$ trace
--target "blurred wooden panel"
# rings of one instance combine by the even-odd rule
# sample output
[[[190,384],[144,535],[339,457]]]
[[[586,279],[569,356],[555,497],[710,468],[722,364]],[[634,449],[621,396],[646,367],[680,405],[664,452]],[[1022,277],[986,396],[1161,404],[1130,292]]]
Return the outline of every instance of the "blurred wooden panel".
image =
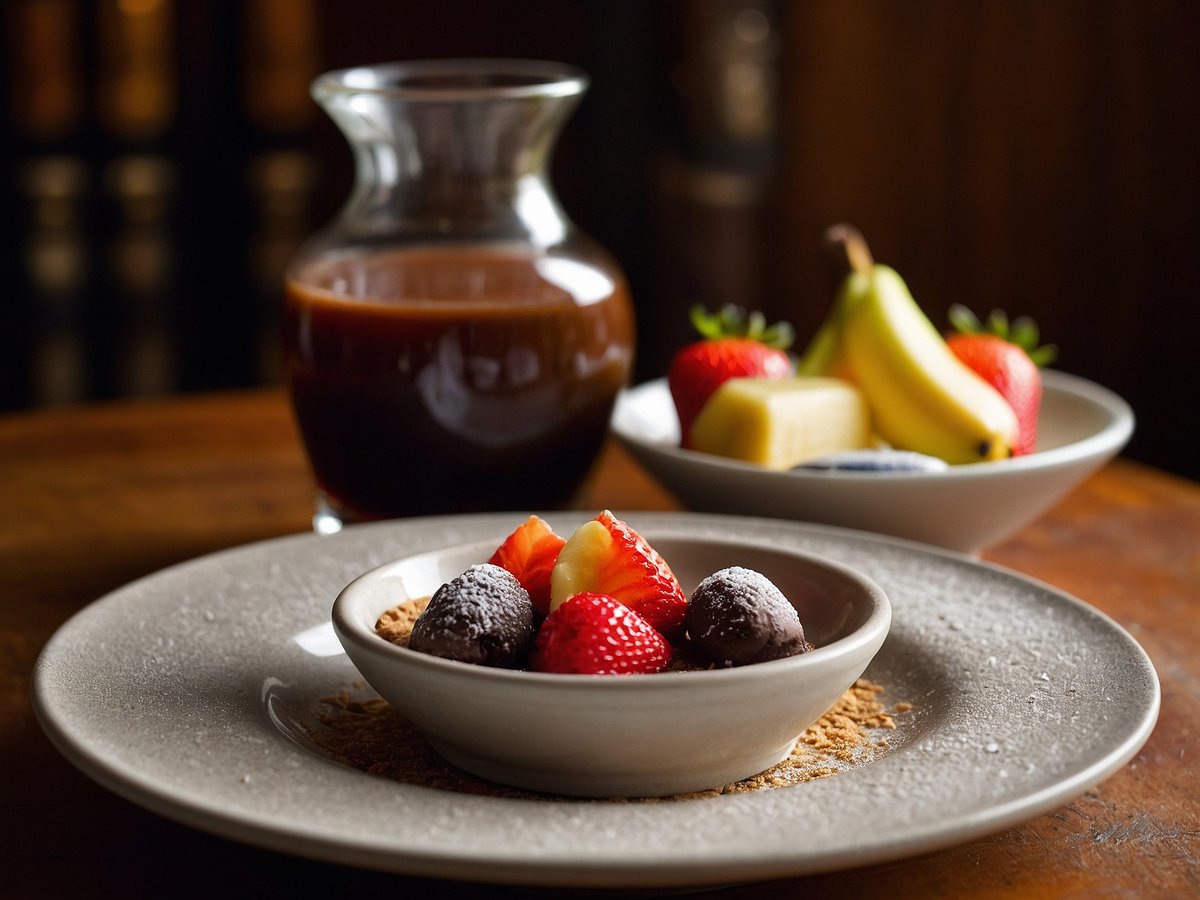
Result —
[[[1131,454],[1197,477],[1197,402],[1185,392],[1199,318],[1194,311],[1194,263],[1200,228],[1200,57],[1194,52],[1200,9],[1196,4],[996,0],[967,4],[944,0],[888,4],[857,0],[816,0],[785,6],[783,158],[779,173],[776,304],[806,332],[820,320],[828,304],[828,279],[816,248],[825,225],[850,220],[865,231],[878,258],[899,269],[928,313],[941,325],[948,304],[961,300],[982,313],[996,307],[1034,316],[1060,349],[1058,368],[1097,380],[1128,397],[1140,419]]]
[[[672,351],[692,336],[684,312],[693,303],[740,302],[792,320],[806,337],[824,316],[834,289],[818,244],[826,225],[848,219],[864,230],[879,258],[899,268],[926,309],[940,323],[951,301],[1033,315],[1061,349],[1059,367],[1106,384],[1130,399],[1140,419],[1130,455],[1200,479],[1196,403],[1186,391],[1196,330],[1191,269],[1200,232],[1200,63],[1193,47],[1200,28],[1200,5],[1158,0],[914,0],[890,4],[872,0],[534,0],[446,0],[436,5],[386,0],[260,0],[237,2],[14,0],[5,10],[0,66],[9,78],[0,98],[7,129],[0,147],[0,196],[15,236],[0,253],[0,270],[16,299],[0,306],[0,409],[44,402],[36,362],[64,357],[63,330],[83,348],[56,390],[60,399],[101,399],[123,391],[118,358],[135,309],[110,272],[108,246],[121,231],[122,204],[105,192],[111,164],[150,155],[176,173],[167,238],[174,263],[162,301],[178,347],[170,383],[186,391],[270,381],[275,281],[288,247],[334,213],[346,195],[352,170],[345,140],[307,97],[306,81],[318,69],[428,56],[531,56],[571,61],[592,73],[593,84],[555,153],[555,182],[568,213],[619,258],[634,287],[641,331],[639,378],[663,374]],[[127,111],[137,126],[112,131],[97,102],[132,64],[118,50],[131,34],[146,45],[139,60],[170,71]],[[45,246],[70,246],[91,267],[71,297],[48,296],[32,273]],[[78,198],[78,216],[49,230],[39,215],[65,193]],[[99,41],[122,8],[131,18],[112,47]],[[46,186],[46,173],[84,172],[76,191],[72,177]]]

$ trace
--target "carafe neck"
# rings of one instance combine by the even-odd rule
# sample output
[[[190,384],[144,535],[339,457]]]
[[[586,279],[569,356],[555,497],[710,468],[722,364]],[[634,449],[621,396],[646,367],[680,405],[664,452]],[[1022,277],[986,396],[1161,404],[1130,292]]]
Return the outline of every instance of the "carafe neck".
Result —
[[[355,185],[339,217],[339,228],[365,241],[390,239],[518,241],[549,248],[564,241],[571,226],[549,182],[549,167],[556,139],[587,85],[583,74],[558,65],[494,61],[436,61],[344,71],[325,76],[314,85],[314,95],[346,136],[355,160]]]

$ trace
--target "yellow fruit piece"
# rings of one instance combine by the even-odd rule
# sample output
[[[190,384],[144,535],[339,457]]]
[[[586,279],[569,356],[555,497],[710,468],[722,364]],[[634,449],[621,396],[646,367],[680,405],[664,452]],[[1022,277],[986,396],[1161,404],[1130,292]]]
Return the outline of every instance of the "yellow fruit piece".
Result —
[[[994,388],[956,358],[936,329],[918,306],[900,276],[888,267],[875,265],[866,280],[858,280],[860,296],[847,310],[842,324],[844,351],[856,381],[869,402],[878,433],[893,446],[938,457],[954,465],[1008,458],[1018,430],[1015,412]]]
[[[852,380],[852,374],[843,341],[844,322],[849,312],[871,285],[869,273],[852,272],[844,280],[835,299],[833,307],[825,320],[796,364],[796,374],[802,376],[824,376]]]
[[[772,469],[783,470],[828,453],[867,447],[871,444],[870,416],[864,398],[855,386],[841,379],[822,377],[798,377],[789,379],[734,378],[723,383],[705,405],[693,423],[690,434],[691,445],[696,450],[759,464]]]
[[[551,572],[551,594],[550,609],[551,613],[576,593],[591,589],[592,582],[613,542],[612,534],[600,521],[592,520],[580,526],[569,538],[561,549]]]

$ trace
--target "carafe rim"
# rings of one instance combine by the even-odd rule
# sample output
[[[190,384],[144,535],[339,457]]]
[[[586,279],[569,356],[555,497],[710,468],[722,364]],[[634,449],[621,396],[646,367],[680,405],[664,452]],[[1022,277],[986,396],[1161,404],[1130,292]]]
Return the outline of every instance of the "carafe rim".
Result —
[[[312,84],[311,93],[318,102],[338,96],[368,95],[404,101],[467,102],[481,100],[568,97],[582,94],[588,89],[589,79],[584,71],[569,64],[555,61],[508,58],[447,58],[390,62],[332,70],[319,75]]]

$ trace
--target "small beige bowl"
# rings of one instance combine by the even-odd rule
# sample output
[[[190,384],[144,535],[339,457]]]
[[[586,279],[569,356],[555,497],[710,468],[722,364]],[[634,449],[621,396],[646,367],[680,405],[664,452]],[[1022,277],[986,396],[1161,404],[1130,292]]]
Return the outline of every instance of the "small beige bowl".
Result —
[[[711,788],[750,777],[786,758],[800,734],[830,708],[864,671],[888,634],[892,609],[880,587],[850,568],[815,555],[732,540],[656,539],[652,532],[644,535],[667,560],[688,593],[709,573],[734,564],[756,569],[771,579],[796,607],[814,650],[795,657],[733,669],[620,676],[559,675],[487,668],[438,658],[388,643],[373,631],[380,614],[395,605],[427,596],[472,564],[486,560],[500,539],[427,552],[383,565],[355,579],[337,596],[332,613],[333,627],[346,652],[369,684],[425,733],[432,746],[450,763],[493,782],[539,791],[578,796],[663,796]]]

